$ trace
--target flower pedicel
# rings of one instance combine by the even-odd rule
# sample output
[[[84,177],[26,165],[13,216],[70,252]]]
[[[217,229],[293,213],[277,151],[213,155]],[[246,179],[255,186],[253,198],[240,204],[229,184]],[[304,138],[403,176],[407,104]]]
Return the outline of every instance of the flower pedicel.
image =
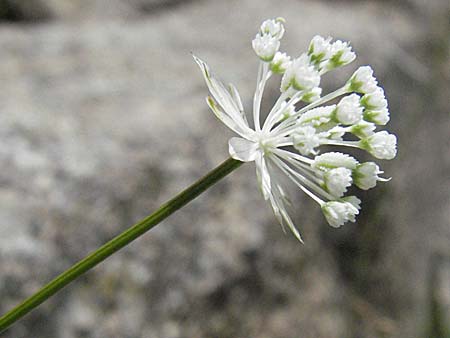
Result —
[[[286,225],[301,242],[301,237],[286,209],[287,198],[282,187],[273,173],[278,170],[286,175],[291,181],[320,205],[326,219],[331,226],[338,227],[349,221],[354,222],[360,208],[360,200],[354,196],[343,196],[352,184],[363,190],[373,188],[377,181],[388,181],[378,175],[383,173],[375,162],[359,163],[355,158],[341,152],[328,152],[319,154],[319,146],[324,145],[346,146],[364,149],[377,159],[393,159],[396,155],[396,136],[384,131],[375,131],[377,125],[386,125],[389,120],[389,114],[383,89],[379,87],[370,66],[363,66],[357,69],[344,86],[324,96],[320,86],[321,76],[334,69],[348,64],[355,59],[355,54],[347,42],[316,36],[312,39],[307,52],[294,59],[279,51],[280,41],[284,33],[284,19],[278,18],[264,21],[252,43],[253,49],[260,60],[256,88],[253,100],[253,112],[254,128],[250,127],[237,89],[231,84],[227,87],[214,77],[206,63],[194,56],[195,60],[200,67],[211,95],[207,97],[207,103],[216,116],[239,136],[229,139],[229,152],[233,159],[245,162],[255,162],[258,182],[264,198],[269,201],[276,217],[282,226]],[[280,95],[261,126],[260,121],[261,100],[266,83],[273,75],[281,75]],[[337,104],[324,105],[340,96]],[[348,135],[353,135],[350,141]]]

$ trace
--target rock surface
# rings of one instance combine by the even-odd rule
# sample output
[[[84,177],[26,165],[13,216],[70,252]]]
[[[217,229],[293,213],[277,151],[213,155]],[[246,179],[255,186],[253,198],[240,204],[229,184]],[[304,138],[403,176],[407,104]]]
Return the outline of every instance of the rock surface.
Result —
[[[216,73],[239,88],[246,107],[250,107],[257,62],[249,44],[262,18],[284,16],[287,20],[287,33],[282,45],[292,54],[304,49],[313,35],[322,34],[350,40],[359,56],[358,64],[372,64],[388,95],[392,119],[391,130],[400,136],[399,158],[382,166],[392,181],[363,196],[363,212],[358,222],[337,230],[327,227],[316,205],[299,193],[295,198],[297,220],[307,244],[299,245],[293,237],[284,235],[258,191],[252,165],[245,166],[120,253],[111,258],[10,329],[4,337],[14,338],[32,335],[38,337],[285,337],[422,337],[429,317],[429,263],[436,253],[448,260],[449,226],[449,157],[448,123],[445,88],[449,78],[438,52],[427,56],[433,37],[446,36],[430,22],[441,16],[435,11],[420,22],[414,10],[406,11],[386,3],[284,1],[261,3],[257,0],[189,2],[166,11],[153,9],[136,21],[129,8],[152,7],[157,1],[116,1],[125,7],[117,11],[100,0],[89,3],[102,9],[90,14],[69,9],[47,16],[61,19],[31,26],[4,24],[0,26],[0,139],[0,221],[0,312],[6,311],[64,269],[148,213],[227,157],[226,141],[230,134],[209,112],[203,99],[207,92],[199,71],[190,57],[191,50],[208,62]],[[329,78],[327,88],[334,88],[349,76],[356,64]],[[81,6],[82,1],[48,1],[40,2],[46,6]],[[274,84],[267,93],[274,98],[278,89]]]
[[[94,0],[90,1],[78,0],[29,0],[25,1],[17,0],[3,0],[0,4],[0,20],[13,21],[31,21],[36,22],[54,20],[86,21],[103,19],[120,18],[130,19],[139,17],[150,13],[163,11],[185,3],[189,3],[189,1],[172,0]]]

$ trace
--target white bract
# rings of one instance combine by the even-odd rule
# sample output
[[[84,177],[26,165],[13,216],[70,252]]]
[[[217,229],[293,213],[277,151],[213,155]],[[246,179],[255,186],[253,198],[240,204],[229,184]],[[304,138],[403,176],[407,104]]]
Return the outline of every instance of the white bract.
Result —
[[[294,59],[279,51],[280,40],[284,33],[284,19],[265,20],[251,45],[260,59],[256,88],[253,100],[253,128],[249,124],[238,92],[233,85],[225,86],[212,75],[206,63],[194,56],[203,74],[211,95],[207,97],[207,103],[216,116],[239,136],[229,139],[229,152],[233,159],[245,162],[255,162],[257,179],[264,198],[270,203],[276,217],[283,227],[287,226],[301,242],[301,237],[287,210],[288,198],[275,171],[283,173],[295,185],[319,204],[329,224],[336,228],[348,221],[354,222],[360,208],[360,201],[356,196],[343,196],[352,184],[364,190],[373,188],[377,181],[387,181],[377,175],[383,173],[374,162],[360,163],[350,155],[337,151],[319,154],[319,146],[353,147],[363,149],[379,159],[393,159],[396,154],[396,137],[384,131],[375,132],[376,126],[388,123],[389,115],[383,90],[378,85],[369,66],[360,67],[342,87],[322,97],[321,76],[331,70],[347,64],[356,58],[347,42],[314,36],[307,51]],[[269,111],[262,125],[260,119],[260,107],[265,86],[270,77],[281,74],[280,96]],[[328,104],[333,100],[340,97],[338,104]]]

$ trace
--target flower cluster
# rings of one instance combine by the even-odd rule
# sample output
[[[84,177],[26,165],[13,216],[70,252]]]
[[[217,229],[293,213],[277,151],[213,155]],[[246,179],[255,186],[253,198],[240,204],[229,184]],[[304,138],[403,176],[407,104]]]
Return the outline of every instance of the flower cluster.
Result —
[[[393,159],[396,155],[396,137],[386,131],[376,131],[377,125],[386,125],[389,120],[389,114],[383,89],[379,87],[370,66],[361,66],[342,87],[324,96],[320,86],[321,76],[332,70],[350,63],[355,59],[355,54],[347,42],[316,36],[312,39],[307,52],[293,58],[279,51],[281,39],[284,33],[284,19],[278,18],[264,21],[251,45],[260,60],[256,89],[253,100],[253,112],[254,128],[250,127],[238,92],[232,84],[227,88],[212,75],[207,64],[198,58],[194,57],[201,69],[212,97],[207,96],[207,103],[216,116],[240,137],[234,137],[229,140],[229,151],[232,158],[245,162],[255,161],[257,178],[264,198],[269,201],[275,215],[283,227],[287,225],[297,238],[302,241],[300,235],[286,209],[288,199],[279,181],[273,173],[277,170],[282,172],[297,186],[319,204],[328,223],[336,228],[348,221],[354,222],[360,208],[360,200],[354,196],[343,196],[352,184],[363,190],[373,188],[378,181],[387,181],[379,176],[382,172],[375,162],[360,163],[350,155],[339,152],[327,152],[320,154],[319,149],[320,145],[359,148],[365,150],[378,159]],[[260,121],[260,108],[264,88],[269,78],[281,74],[280,96],[268,113],[262,127]],[[338,99],[335,105],[328,102]]]

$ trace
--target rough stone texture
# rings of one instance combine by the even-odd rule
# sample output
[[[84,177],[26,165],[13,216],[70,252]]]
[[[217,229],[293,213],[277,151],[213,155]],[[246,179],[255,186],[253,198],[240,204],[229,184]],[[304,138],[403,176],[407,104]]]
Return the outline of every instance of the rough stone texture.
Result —
[[[11,329],[4,337],[214,337],[422,337],[430,317],[430,262],[436,254],[448,261],[449,225],[449,181],[448,98],[444,92],[449,80],[445,28],[437,28],[445,1],[423,19],[415,8],[406,11],[388,1],[382,3],[281,1],[273,3],[251,0],[194,2],[136,20],[117,20],[117,14],[100,11],[99,19],[84,21],[84,14],[66,15],[76,21],[56,21],[34,26],[6,25],[0,26],[0,116],[0,157],[2,165],[0,176],[0,312],[4,312],[68,266],[140,218],[227,157],[226,140],[230,133],[213,117],[204,103],[206,87],[188,52],[193,51],[207,61],[216,72],[239,88],[246,107],[250,107],[257,63],[249,44],[261,19],[283,15],[287,20],[287,33],[282,45],[292,54],[304,49],[314,33],[352,40],[360,64],[372,64],[389,97],[392,117],[391,130],[400,136],[398,160],[382,164],[388,176],[394,177],[390,183],[364,195],[364,208],[357,224],[335,230],[326,226],[317,206],[299,193],[294,196],[296,219],[307,243],[301,246],[290,236],[284,236],[258,191],[251,165],[242,168],[142,238],[69,287]],[[355,64],[325,80],[327,88],[334,88],[353,71]],[[275,84],[267,92],[274,99],[277,89]],[[446,270],[439,265],[438,280]]]
[[[11,21],[32,21],[36,22],[54,20],[96,20],[104,18],[108,19],[115,18],[125,18],[129,19],[166,10],[185,3],[189,3],[189,1],[175,0],[94,0],[90,1],[78,0],[29,0],[25,1],[19,0],[2,0],[0,3],[0,20]]]

